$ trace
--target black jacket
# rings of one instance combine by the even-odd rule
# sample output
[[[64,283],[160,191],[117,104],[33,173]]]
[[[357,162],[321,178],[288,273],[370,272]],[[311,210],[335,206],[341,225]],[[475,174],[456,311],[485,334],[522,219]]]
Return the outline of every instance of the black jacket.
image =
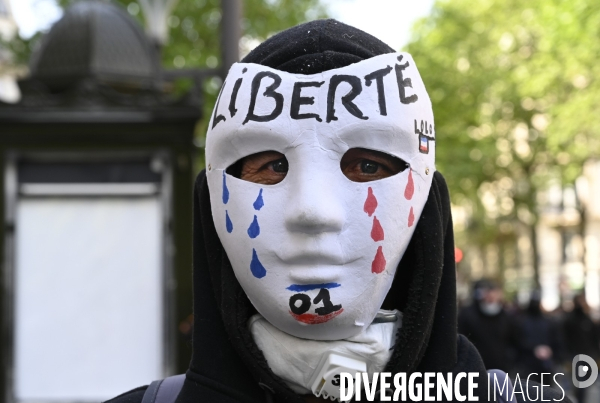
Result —
[[[194,314],[193,355],[183,388],[176,403],[223,402],[265,403],[269,401],[303,403],[302,397],[294,393],[270,368],[247,328],[248,318],[256,312],[234,275],[233,269],[216,233],[212,218],[208,187],[205,175],[202,171],[196,180],[194,198]],[[449,195],[444,178],[436,171],[428,199],[407,250],[400,263],[391,289],[383,305],[385,309],[398,309],[403,312],[403,326],[393,354],[386,368],[389,372],[480,372],[479,402],[487,401],[485,368],[477,351],[467,339],[457,334],[454,245]],[[289,72],[309,74],[347,65],[380,54],[394,52],[391,48],[366,33],[333,20],[320,20],[292,28],[267,40],[245,58],[244,62],[258,63]],[[111,403],[140,403],[146,387],[141,387],[113,399]]]
[[[597,327],[591,319],[580,306],[576,305],[573,310],[565,315],[563,326],[564,330],[565,342],[568,353],[572,356],[579,354],[585,354],[590,356],[596,360],[600,359],[600,335]]]
[[[516,321],[503,310],[494,316],[489,316],[480,311],[477,302],[461,310],[459,317],[459,332],[464,335],[475,345],[488,369],[498,369],[508,372],[513,369],[517,355],[521,351],[520,344],[520,337]]]

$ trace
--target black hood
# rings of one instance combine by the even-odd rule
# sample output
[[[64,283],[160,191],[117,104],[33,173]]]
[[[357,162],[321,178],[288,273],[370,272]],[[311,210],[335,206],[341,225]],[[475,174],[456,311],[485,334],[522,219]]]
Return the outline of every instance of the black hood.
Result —
[[[393,49],[378,39],[360,30],[332,19],[314,21],[299,25],[284,31],[268,39],[247,55],[241,62],[259,64],[290,73],[301,74],[314,74],[333,69],[344,67],[381,54],[394,53]]]
[[[194,318],[193,354],[187,380],[178,402],[197,402],[198,388],[215,388],[240,401],[265,402],[264,389],[271,391],[278,402],[301,402],[300,397],[292,392],[282,380],[271,371],[262,353],[256,345],[247,327],[248,318],[256,312],[237,280],[230,262],[218,237],[212,218],[208,185],[203,171],[197,178],[194,197]],[[485,370],[476,351],[466,339],[458,342],[457,332],[454,247],[449,195],[443,176],[436,171],[428,199],[406,252],[400,263],[391,289],[383,304],[384,309],[397,309],[403,312],[402,331],[386,371],[397,372],[429,371],[436,372],[481,371],[483,377]],[[381,54],[393,52],[392,48],[368,34],[334,20],[321,20],[297,26],[272,37],[249,54],[242,62],[261,64],[292,73],[311,74],[348,65]],[[461,349],[459,361],[457,349]]]

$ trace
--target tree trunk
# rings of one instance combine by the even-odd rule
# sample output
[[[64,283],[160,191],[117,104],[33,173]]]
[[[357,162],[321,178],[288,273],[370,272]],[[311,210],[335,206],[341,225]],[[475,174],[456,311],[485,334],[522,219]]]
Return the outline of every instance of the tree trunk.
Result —
[[[532,262],[534,274],[533,277],[534,283],[534,287],[540,289],[540,261],[538,245],[537,236],[537,216],[536,218],[531,226],[531,233],[532,255]]]

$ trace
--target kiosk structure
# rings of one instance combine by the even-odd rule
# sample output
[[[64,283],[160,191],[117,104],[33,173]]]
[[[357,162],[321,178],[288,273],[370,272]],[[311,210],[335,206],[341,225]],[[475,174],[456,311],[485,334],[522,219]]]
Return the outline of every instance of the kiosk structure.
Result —
[[[128,389],[186,370],[191,349],[184,325],[191,312],[192,199],[194,146],[193,134],[201,112],[202,97],[199,84],[180,96],[159,65],[156,48],[134,19],[119,7],[100,1],[76,2],[42,39],[30,62],[30,76],[18,83],[23,97],[17,104],[0,103],[0,186],[1,262],[0,402],[51,401],[102,401]]]

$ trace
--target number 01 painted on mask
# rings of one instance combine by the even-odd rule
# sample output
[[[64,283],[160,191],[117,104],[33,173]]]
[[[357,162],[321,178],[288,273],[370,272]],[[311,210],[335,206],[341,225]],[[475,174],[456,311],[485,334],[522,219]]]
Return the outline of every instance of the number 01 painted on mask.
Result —
[[[315,311],[318,315],[323,316],[338,311],[342,308],[341,304],[337,305],[333,305],[330,299],[330,295],[328,290],[323,287],[312,301],[315,304],[323,303],[323,307],[316,308]],[[289,300],[289,307],[292,312],[297,315],[301,315],[307,312],[311,308],[311,299],[307,294],[299,293],[291,296]],[[302,302],[299,306],[295,306],[298,301]]]

